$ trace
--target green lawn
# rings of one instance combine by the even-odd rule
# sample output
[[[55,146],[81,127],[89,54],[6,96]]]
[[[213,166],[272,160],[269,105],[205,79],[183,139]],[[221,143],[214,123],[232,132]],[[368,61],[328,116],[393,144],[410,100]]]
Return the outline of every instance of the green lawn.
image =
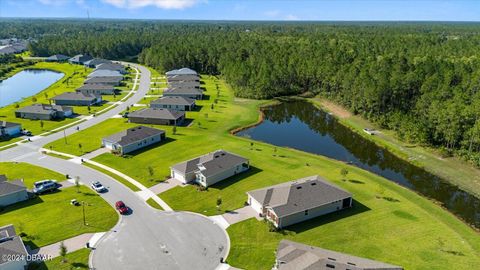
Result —
[[[145,202],[154,208],[160,210],[164,210],[154,199],[150,198]]]
[[[29,200],[5,207],[0,213],[0,227],[9,224],[14,224],[18,233],[25,232],[24,242],[33,248],[43,246],[76,236],[84,233],[106,231],[115,225],[118,219],[118,215],[114,209],[109,205],[99,196],[88,188],[81,186],[78,193],[75,187],[66,188],[54,193],[46,194]],[[31,183],[37,180],[48,178],[62,180],[64,176],[49,170],[34,166],[22,163],[11,166],[11,163],[0,163],[0,170],[9,177],[14,178],[23,178],[27,183]],[[70,199],[76,199],[88,203],[85,207],[87,225],[83,225],[82,207],[77,207],[70,204]]]
[[[46,261],[43,263],[32,266],[28,270],[61,270],[84,269],[89,269],[88,264],[89,257],[90,253],[89,249],[84,248],[74,252],[67,254],[65,264],[60,256],[51,260]]]
[[[273,252],[281,237],[288,237],[294,240],[402,265],[410,269],[451,269],[452,264],[461,268],[473,263],[479,264],[480,239],[477,233],[442,208],[412,192],[380,177],[354,167],[348,166],[350,181],[340,181],[340,170],[347,165],[327,158],[290,149],[278,147],[229,135],[229,130],[253,123],[258,119],[258,107],[268,102],[233,98],[233,92],[223,82],[208,76],[205,81],[209,99],[197,102],[203,108],[198,112],[187,112],[187,118],[195,119],[190,127],[177,127],[177,134],[173,134],[172,127],[159,126],[167,131],[168,141],[125,158],[109,154],[98,156],[94,160],[123,172],[147,186],[152,186],[169,174],[169,166],[174,164],[217,149],[225,149],[249,158],[252,167],[250,171],[215,185],[206,191],[198,191],[192,186],[174,188],[160,195],[172,208],[212,215],[218,214],[216,203],[218,196],[223,199],[221,211],[232,210],[242,207],[246,199],[246,191],[315,174],[323,176],[353,193],[356,201],[355,208],[291,228],[297,234],[285,236],[278,234],[268,233],[265,225],[255,220],[246,221],[228,228],[232,243],[228,262],[233,266],[250,269],[267,269],[273,265]],[[70,136],[71,145],[66,145],[60,140],[51,144],[58,150],[79,155],[78,142],[86,145],[89,152],[99,147],[101,137],[131,126],[122,119],[111,119],[95,127]],[[155,176],[149,177],[147,166],[153,167]],[[217,97],[216,84],[220,86],[220,96]],[[379,193],[387,199],[376,199]],[[217,98],[218,102],[211,108]],[[442,243],[442,248],[437,247]]]

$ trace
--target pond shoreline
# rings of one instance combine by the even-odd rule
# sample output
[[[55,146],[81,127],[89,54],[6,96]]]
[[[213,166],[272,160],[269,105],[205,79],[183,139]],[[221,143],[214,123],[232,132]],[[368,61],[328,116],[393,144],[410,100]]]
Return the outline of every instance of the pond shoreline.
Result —
[[[310,99],[296,96],[291,97],[284,97],[275,99],[270,102],[258,106],[259,118],[255,123],[230,130],[230,134],[241,137],[240,133],[249,129],[254,128],[264,123],[266,118],[265,111],[267,108],[282,104],[283,102],[296,101],[302,101],[310,103],[317,109],[332,116],[340,125],[368,141],[399,159],[418,169],[431,174],[445,184],[450,185],[462,191],[478,200],[478,198],[475,194],[463,189],[458,185],[426,170],[425,169],[398,155],[384,146],[376,142],[365,137],[356,130],[349,126],[343,123],[335,116],[330,113]],[[480,227],[476,227],[475,222],[470,222],[463,218],[459,213],[455,213],[447,207],[444,202],[442,202],[423,193],[419,190],[404,185],[392,179],[390,179],[377,173],[361,167],[356,164],[352,164],[338,159],[317,153],[296,148],[289,146],[277,146],[298,151],[307,152],[311,154],[329,158],[341,162],[345,162],[345,166],[354,166],[361,169],[369,171],[382,177],[396,184],[401,187],[412,191],[439,206],[457,218],[477,232],[480,232]],[[243,136],[241,136],[252,140],[261,141],[270,144],[275,145],[274,143]]]

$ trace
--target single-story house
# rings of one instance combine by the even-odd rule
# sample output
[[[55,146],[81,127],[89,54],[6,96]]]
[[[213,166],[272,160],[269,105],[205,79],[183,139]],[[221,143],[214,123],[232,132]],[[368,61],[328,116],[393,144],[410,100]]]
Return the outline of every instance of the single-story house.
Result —
[[[80,55],[75,55],[75,56],[69,59],[68,60],[69,63],[73,64],[77,64],[82,65],[86,62],[94,58],[88,55],[78,54]]]
[[[4,121],[0,121],[0,136],[6,136],[10,137],[18,135],[21,131],[22,129],[21,124],[17,123],[10,122]]]
[[[100,77],[122,77],[123,75],[119,72],[115,70],[96,70],[87,75],[87,78]]]
[[[170,81],[169,83],[168,81],[168,86],[171,88],[200,88],[200,82],[198,81]]]
[[[351,255],[334,251],[324,249],[299,243],[284,239],[280,241],[276,253],[276,259],[275,264],[272,270],[326,270],[330,269],[345,270],[403,270],[402,267]]]
[[[28,194],[27,189],[22,180],[17,180],[7,181],[7,177],[4,175],[0,175],[0,207],[4,207],[19,202],[24,201],[28,199]]]
[[[123,78],[122,76],[119,76],[115,77],[95,77],[89,78],[86,80],[85,80],[84,84],[103,84],[107,85],[118,86],[120,85]]]
[[[192,99],[197,99],[201,100],[203,97],[203,93],[201,90],[194,88],[169,88],[165,90],[164,89],[163,96],[180,96]]]
[[[122,64],[116,63],[105,63],[98,65],[95,70],[108,70],[117,71],[121,73],[121,74],[125,74],[127,73],[124,66]]]
[[[103,100],[102,99],[101,95],[94,94],[81,92],[66,92],[52,98],[53,102],[54,100],[55,105],[60,105],[83,106],[90,106],[101,102]]]
[[[171,70],[165,73],[167,77],[171,76],[180,75],[187,75],[198,76],[198,73],[196,71],[189,68],[179,68],[181,69],[177,69]]]
[[[85,62],[84,63],[84,64],[86,67],[95,68],[99,65],[101,64],[112,63],[110,60],[102,59],[98,58],[94,58]]]
[[[318,176],[308,177],[276,185],[247,192],[248,198],[247,202],[259,215],[264,216],[278,228],[281,228],[333,212],[352,207],[352,194],[332,184]]]
[[[200,81],[200,77],[196,75],[173,75],[171,76],[167,76],[166,78],[168,83],[179,82],[198,82]]]
[[[146,108],[138,110],[129,113],[128,116],[129,122],[135,123],[148,124],[171,125],[177,126],[183,124],[185,117],[185,112],[181,111],[159,108]]]
[[[195,182],[205,187],[209,186],[245,171],[249,169],[249,160],[235,154],[222,150],[218,150],[202,156],[183,162],[176,164],[171,167],[171,177],[178,180],[183,183]]]
[[[76,92],[80,92],[86,94],[105,95],[111,95],[115,94],[115,89],[113,85],[103,84],[84,84],[84,85],[76,89]]]
[[[55,54],[57,55],[53,55],[45,59],[46,62],[64,62],[69,61],[67,60],[71,58],[70,57],[60,54]]]
[[[73,115],[73,109],[74,108],[60,105],[36,104],[32,104],[34,105],[27,106],[19,109],[15,111],[15,116],[18,118],[22,118],[36,120],[47,120],[62,119]]]
[[[160,98],[153,101],[151,101],[150,106],[152,108],[161,108],[177,110],[182,111],[190,111],[194,109],[195,107],[195,100],[193,99],[188,98],[179,96],[166,96]]]
[[[22,270],[27,269],[27,265],[28,263],[27,259],[29,254],[23,242],[21,237],[17,235],[14,226],[10,224],[2,227],[0,227],[0,269],[5,270]]]
[[[114,153],[122,154],[122,155],[142,148],[159,142],[165,139],[165,131],[157,129],[144,126],[136,126],[138,127],[131,128],[112,135],[108,137],[102,139],[102,146],[110,150]]]

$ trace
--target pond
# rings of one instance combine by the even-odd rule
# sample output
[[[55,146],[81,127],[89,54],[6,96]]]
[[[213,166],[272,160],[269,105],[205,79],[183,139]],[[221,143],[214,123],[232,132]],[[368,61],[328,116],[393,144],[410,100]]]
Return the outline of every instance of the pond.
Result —
[[[357,134],[338,122],[334,117],[318,109],[310,103],[299,100],[286,102],[264,109],[265,118],[262,123],[254,127],[238,132],[237,136],[242,136],[280,146],[285,146],[316,154],[322,155],[354,165],[377,174],[408,188],[426,197],[434,199],[442,204],[448,210],[474,226],[480,229],[480,199],[466,192],[434,175],[395,156],[386,150]]]
[[[0,83],[0,107],[3,107],[22,100],[22,99],[36,94],[62,78],[64,74],[48,70],[38,70],[30,69],[28,70],[24,70],[5,80]]]

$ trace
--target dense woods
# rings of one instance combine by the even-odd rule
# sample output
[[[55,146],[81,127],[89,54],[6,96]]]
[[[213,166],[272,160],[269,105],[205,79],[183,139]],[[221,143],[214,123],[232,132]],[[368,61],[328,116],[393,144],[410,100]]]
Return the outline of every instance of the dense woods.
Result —
[[[398,23],[281,23],[185,22],[137,21],[68,21],[52,20],[32,21],[6,20],[0,22],[0,37],[29,37],[37,39],[30,47],[34,55],[43,56],[59,53],[70,55],[78,53],[89,53],[98,57],[121,59],[137,56],[139,62],[164,70],[187,66],[204,73],[221,75],[233,86],[237,95],[242,97],[263,98],[308,93],[321,95],[344,105],[356,114],[360,114],[384,127],[396,130],[405,140],[442,147],[447,154],[454,152],[480,166],[480,24]]]

